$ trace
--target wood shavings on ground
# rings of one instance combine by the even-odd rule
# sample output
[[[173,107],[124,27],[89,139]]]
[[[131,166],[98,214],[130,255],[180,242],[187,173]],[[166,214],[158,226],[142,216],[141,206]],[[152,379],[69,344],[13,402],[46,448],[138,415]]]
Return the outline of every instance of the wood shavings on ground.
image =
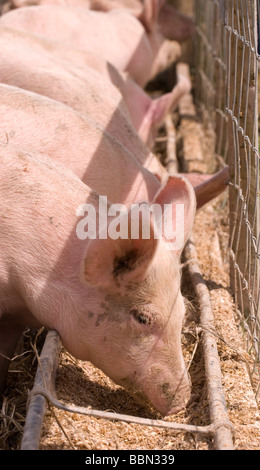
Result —
[[[201,268],[209,289],[215,318],[216,328],[219,335],[218,344],[226,400],[229,417],[235,428],[235,448],[240,449],[260,449],[260,415],[246,368],[246,361],[253,361],[242,346],[242,338],[235,321],[235,309],[232,297],[229,290],[229,278],[228,274],[229,268],[227,260],[227,212],[226,208],[227,200],[225,195],[220,197],[198,213],[194,230],[194,236],[197,243],[197,252]]]

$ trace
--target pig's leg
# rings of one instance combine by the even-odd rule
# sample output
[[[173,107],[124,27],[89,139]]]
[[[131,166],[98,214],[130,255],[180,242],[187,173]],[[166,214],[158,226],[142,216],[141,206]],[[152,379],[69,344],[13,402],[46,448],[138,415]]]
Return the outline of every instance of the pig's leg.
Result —
[[[7,324],[3,325],[0,324],[0,398],[3,393],[5,386],[8,371],[10,363],[10,360],[13,356],[18,342],[24,329],[20,327],[8,326]]]

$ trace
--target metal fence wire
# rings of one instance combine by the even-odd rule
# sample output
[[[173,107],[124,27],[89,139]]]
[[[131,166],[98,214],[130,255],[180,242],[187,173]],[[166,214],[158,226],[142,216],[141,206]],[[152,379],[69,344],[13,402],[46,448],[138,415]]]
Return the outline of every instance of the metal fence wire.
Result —
[[[248,351],[254,359],[250,371],[251,378],[257,377],[256,394],[259,402],[260,396],[259,388],[260,332],[260,194],[259,178],[260,174],[258,100],[260,49],[258,40],[260,5],[260,0],[196,0],[195,5],[196,29],[196,101],[204,119],[213,124],[216,136],[216,154],[223,158],[230,166],[229,206],[229,219],[230,225],[229,248],[231,287],[234,295],[237,311]]]

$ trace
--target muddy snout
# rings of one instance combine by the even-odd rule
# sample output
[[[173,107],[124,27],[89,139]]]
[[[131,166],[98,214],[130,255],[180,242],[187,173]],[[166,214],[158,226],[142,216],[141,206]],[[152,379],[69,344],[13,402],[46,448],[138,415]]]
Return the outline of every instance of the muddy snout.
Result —
[[[143,374],[142,384],[139,386],[133,386],[129,389],[128,385],[128,389],[138,402],[143,405],[151,404],[153,408],[163,416],[167,416],[178,413],[181,410],[185,408],[190,398],[191,392],[191,383],[189,375],[186,370],[178,374],[172,374],[172,378],[165,374],[162,374],[160,368],[155,364],[148,369],[147,374]],[[155,380],[154,376],[158,376]]]

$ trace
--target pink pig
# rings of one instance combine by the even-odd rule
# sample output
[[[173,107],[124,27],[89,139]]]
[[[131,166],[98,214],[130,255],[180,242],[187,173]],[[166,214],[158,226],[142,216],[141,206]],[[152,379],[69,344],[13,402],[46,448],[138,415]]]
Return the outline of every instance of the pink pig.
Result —
[[[126,204],[134,202],[151,201],[160,187],[160,182],[151,172],[144,168],[134,155],[114,137],[98,124],[86,116],[61,103],[38,94],[0,83],[0,141],[9,143],[29,151],[39,151],[57,160],[73,171],[81,180],[100,194],[106,194],[111,202],[122,202]],[[144,158],[146,166],[149,169],[149,163],[154,164],[154,154],[145,152],[137,158]]]
[[[100,211],[98,194],[84,184],[68,169],[42,154],[33,154],[11,146],[0,144],[0,190],[1,244],[0,267],[0,348],[1,388],[7,369],[7,361],[2,355],[9,357],[13,354],[16,342],[24,327],[38,328],[42,325],[58,332],[65,347],[77,358],[90,361],[105,372],[111,379],[137,396],[145,397],[162,415],[175,413],[185,406],[190,394],[190,384],[181,349],[181,328],[185,307],[180,288],[180,249],[168,250],[169,238],[154,239],[152,217],[149,222],[152,237],[144,239],[119,238],[115,240],[109,236],[105,239],[96,238],[83,240],[77,236],[77,228],[82,219],[79,209],[87,204],[93,208],[97,218],[91,217],[94,226]],[[153,202],[163,209],[167,203],[174,213],[178,204],[183,205],[185,214],[184,243],[191,230],[195,212],[195,198],[193,189],[185,179],[171,176],[157,193]],[[176,230],[175,216],[165,219],[165,229]],[[107,227],[116,219],[108,212]],[[133,208],[129,208],[128,213],[121,216],[130,220]]]
[[[143,201],[152,201],[161,184],[157,177],[149,171],[150,166],[154,171],[157,161],[156,157],[151,153],[145,152],[137,157],[99,125],[87,117],[80,114],[64,104],[40,95],[11,86],[0,84],[0,142],[7,142],[30,151],[39,151],[52,157],[72,170],[81,180],[100,194],[106,194],[111,202],[124,202],[125,204]],[[197,198],[197,208],[201,207],[226,189],[227,180],[229,176],[228,167],[224,168],[214,175],[187,174],[183,176],[189,179],[194,187]],[[168,174],[163,167],[163,180]],[[140,163],[143,158],[146,168]]]
[[[35,5],[62,5],[89,8],[90,9],[103,12],[118,8],[123,8],[140,20],[143,24],[149,33],[155,26],[159,28],[161,32],[166,38],[182,42],[188,39],[192,36],[194,29],[194,23],[192,19],[182,14],[170,5],[166,4],[166,0],[79,0],[32,0],[11,0],[11,7],[14,8]]]
[[[2,16],[0,24],[22,30],[34,33],[60,41],[65,45],[72,45],[85,50],[91,51],[113,64],[117,69],[128,72],[131,77],[142,87],[158,73],[166,68],[180,56],[180,47],[178,43],[166,40],[157,29],[147,33],[141,23],[132,15],[121,9],[116,9],[106,13],[88,10],[88,9],[65,6],[50,5],[46,6],[25,7],[11,11]]]
[[[50,51],[48,42],[40,38],[40,44],[36,36],[27,37],[7,28],[0,28],[0,58],[1,62],[0,75],[0,82],[27,89],[60,101],[78,111],[89,116],[122,142],[127,148],[138,156],[145,152],[149,154],[148,149],[144,149],[137,135],[136,130],[143,141],[152,147],[157,129],[162,122],[167,112],[176,106],[180,97],[188,91],[190,84],[188,80],[183,77],[174,88],[172,92],[152,101],[144,91],[129,78],[125,82],[113,67],[101,60],[99,69],[103,68],[103,75],[90,67],[83,62],[83,66],[77,66],[59,57]],[[158,161],[156,172],[162,176]],[[89,54],[83,53],[83,59],[87,60]],[[91,53],[88,62],[92,63],[93,56]],[[113,85],[112,81],[119,86]],[[111,75],[113,80],[109,81]]]

